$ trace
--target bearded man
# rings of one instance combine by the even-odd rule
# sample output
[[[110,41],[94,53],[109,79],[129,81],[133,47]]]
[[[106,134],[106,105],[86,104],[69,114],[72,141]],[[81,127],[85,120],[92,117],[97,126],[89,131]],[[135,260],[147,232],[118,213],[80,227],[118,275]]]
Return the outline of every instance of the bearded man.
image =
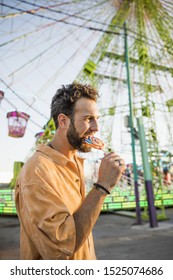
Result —
[[[118,182],[125,169],[124,160],[119,157],[116,153],[112,152],[104,156],[101,161],[99,169],[97,182],[93,182],[93,186],[88,194],[85,193],[83,159],[79,157],[77,151],[88,152],[92,149],[85,144],[84,139],[89,136],[93,136],[98,130],[98,112],[97,103],[98,93],[94,88],[89,85],[84,85],[77,83],[72,83],[57,90],[57,91],[51,102],[51,116],[55,122],[56,130],[53,140],[47,145],[43,144],[39,144],[35,152],[32,156],[24,165],[21,171],[16,185],[15,194],[16,207],[20,223],[20,258],[24,260],[37,260],[41,259],[54,260],[96,260],[92,230],[98,218],[106,196]]]

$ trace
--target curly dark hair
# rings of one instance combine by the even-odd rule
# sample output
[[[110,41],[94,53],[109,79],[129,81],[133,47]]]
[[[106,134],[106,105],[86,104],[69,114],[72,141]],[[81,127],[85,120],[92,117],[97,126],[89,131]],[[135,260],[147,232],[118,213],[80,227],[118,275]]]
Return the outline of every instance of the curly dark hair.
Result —
[[[62,113],[70,117],[73,116],[74,110],[75,105],[77,100],[83,97],[96,101],[99,95],[97,90],[90,85],[85,85],[78,83],[74,82],[74,83],[67,85],[63,85],[62,88],[58,89],[56,93],[52,99],[51,106],[51,116],[54,120],[56,129],[58,128],[58,121],[57,119],[58,115]]]

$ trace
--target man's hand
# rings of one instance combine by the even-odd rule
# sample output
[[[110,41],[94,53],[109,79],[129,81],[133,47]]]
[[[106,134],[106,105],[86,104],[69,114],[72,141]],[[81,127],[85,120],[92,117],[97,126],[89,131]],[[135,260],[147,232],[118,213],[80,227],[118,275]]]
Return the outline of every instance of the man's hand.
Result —
[[[105,187],[110,190],[113,186],[117,184],[126,168],[126,166],[123,159],[121,159],[119,155],[118,156],[115,152],[111,152],[102,158],[101,163],[99,169],[98,175],[98,179],[97,183],[104,186]]]

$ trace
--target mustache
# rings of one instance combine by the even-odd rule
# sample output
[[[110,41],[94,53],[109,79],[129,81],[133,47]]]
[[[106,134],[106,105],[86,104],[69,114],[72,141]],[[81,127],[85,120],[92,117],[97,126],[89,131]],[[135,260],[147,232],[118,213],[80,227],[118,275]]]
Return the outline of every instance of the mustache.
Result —
[[[83,137],[84,138],[88,137],[89,136],[94,136],[94,133],[92,132],[87,132],[89,133],[85,133]]]

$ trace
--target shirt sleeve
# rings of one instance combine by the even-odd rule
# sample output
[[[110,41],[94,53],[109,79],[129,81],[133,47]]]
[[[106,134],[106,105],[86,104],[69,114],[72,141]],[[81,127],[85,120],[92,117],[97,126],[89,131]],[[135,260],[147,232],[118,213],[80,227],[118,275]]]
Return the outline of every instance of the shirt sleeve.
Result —
[[[73,215],[70,214],[67,207],[63,202],[60,196],[52,189],[43,182],[39,180],[37,182],[26,184],[22,186],[22,190],[23,191],[19,190],[20,194],[20,215],[22,218],[22,222],[28,234],[41,256],[45,259],[69,259],[73,255],[75,246],[76,238],[76,230]]]

